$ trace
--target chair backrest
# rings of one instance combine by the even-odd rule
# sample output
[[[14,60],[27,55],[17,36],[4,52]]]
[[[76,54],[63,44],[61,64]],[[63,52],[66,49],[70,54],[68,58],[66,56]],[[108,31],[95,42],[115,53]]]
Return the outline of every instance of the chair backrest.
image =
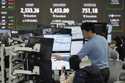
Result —
[[[84,68],[77,71],[76,71],[74,79],[74,82],[72,83],[104,83],[104,81],[100,71],[97,67],[93,66],[88,66]]]

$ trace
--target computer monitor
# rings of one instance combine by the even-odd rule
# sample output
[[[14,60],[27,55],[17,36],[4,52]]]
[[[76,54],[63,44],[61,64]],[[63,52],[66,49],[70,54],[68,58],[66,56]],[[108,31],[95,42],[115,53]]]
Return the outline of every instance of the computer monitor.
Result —
[[[104,36],[106,39],[107,37],[108,31],[107,24],[108,23],[94,23],[94,26],[96,34]]]
[[[63,56],[70,57],[71,53],[70,55],[71,51],[70,53],[71,49],[71,38],[72,40],[71,35],[71,29],[56,28],[52,28],[48,29],[44,29],[44,31],[48,32],[45,34],[44,35],[45,38],[53,38],[54,39],[53,52],[52,54],[57,55]],[[53,58],[52,56],[52,70],[61,70],[64,65],[67,70],[70,69],[70,66],[68,61],[63,61],[65,60],[60,61],[56,60],[56,62]]]
[[[65,26],[66,29],[71,29],[72,31],[72,37],[71,50],[71,55],[77,55],[78,53],[81,49],[84,43],[84,37],[80,26]]]
[[[43,35],[54,34],[71,34],[71,29],[58,28],[54,27],[44,27],[46,28],[42,28],[42,31]]]
[[[112,28],[113,28],[111,24],[107,24],[108,31],[107,38],[108,43],[111,43],[112,41]]]
[[[75,41],[79,40],[83,40],[84,37],[83,36],[82,31],[80,26],[66,26],[63,28],[67,29],[71,29],[72,36],[72,40],[77,40]]]
[[[54,40],[53,50],[53,54],[56,55],[67,57],[70,57],[71,53],[70,55],[71,47],[71,35],[65,34],[54,34],[52,35],[44,35],[45,38],[53,38]],[[67,61],[61,60],[63,61],[54,60],[52,56],[52,69],[55,70],[61,70],[64,65],[66,69],[69,70],[70,68],[69,62]]]
[[[84,41],[72,41],[71,48],[71,55],[77,55],[80,51],[84,45],[83,42]]]
[[[65,35],[61,34],[54,34],[52,35],[44,35],[45,38],[53,38],[54,39],[53,52],[66,52],[64,51],[68,52],[66,51],[70,52],[70,50],[71,44],[70,46],[71,42],[71,36],[66,34],[67,35],[63,34]]]
[[[94,23],[96,34],[104,36],[107,40],[109,44],[110,42],[111,44],[112,38],[112,25],[111,24],[103,23]]]

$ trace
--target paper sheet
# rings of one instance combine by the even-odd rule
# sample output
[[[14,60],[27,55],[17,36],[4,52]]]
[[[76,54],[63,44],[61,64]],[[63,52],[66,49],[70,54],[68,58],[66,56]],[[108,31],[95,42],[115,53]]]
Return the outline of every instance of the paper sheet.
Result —
[[[66,70],[70,69],[70,66],[68,61],[62,61],[64,60],[58,61],[60,60],[54,60],[52,57],[52,70],[61,70],[63,66],[64,68],[65,66]],[[54,55],[58,55],[66,57],[70,57],[70,53],[54,53]]]

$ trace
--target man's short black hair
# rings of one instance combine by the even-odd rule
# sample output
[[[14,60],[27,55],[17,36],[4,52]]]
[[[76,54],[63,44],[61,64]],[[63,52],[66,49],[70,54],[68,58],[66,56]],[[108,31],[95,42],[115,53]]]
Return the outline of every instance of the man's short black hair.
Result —
[[[79,65],[81,61],[82,60],[78,57],[80,56],[74,55],[70,57],[69,61],[71,69],[75,70],[75,71],[79,69],[80,68]]]
[[[95,33],[95,27],[94,23],[90,22],[85,22],[87,23],[82,23],[81,28],[81,30],[84,30],[88,32],[91,31],[94,33]]]

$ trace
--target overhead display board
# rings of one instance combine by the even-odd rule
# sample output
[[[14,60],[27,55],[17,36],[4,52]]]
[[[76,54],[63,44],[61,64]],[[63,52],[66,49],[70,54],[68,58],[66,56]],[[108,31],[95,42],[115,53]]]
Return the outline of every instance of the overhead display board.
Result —
[[[0,0],[0,28],[15,28],[16,27],[15,24],[15,0]]]
[[[0,6],[0,26],[4,28],[14,28],[16,27],[29,25],[40,24],[48,25],[54,23],[62,23],[60,22],[69,23],[67,22],[74,24],[72,23],[77,24],[83,22],[103,22],[112,24],[113,28],[113,30],[119,30],[124,29],[125,23],[125,0],[1,0]]]
[[[19,26],[24,25],[28,25],[39,24],[37,23],[41,20],[39,19],[40,17],[40,13],[41,15],[40,9],[41,3],[40,5],[40,0],[16,0],[16,25]]]
[[[123,29],[125,24],[124,16],[125,18],[124,14],[125,16],[125,0],[107,0],[106,4],[106,8],[107,12],[106,11],[107,15],[107,19],[108,23],[110,23],[113,27],[114,31],[115,30]]]

